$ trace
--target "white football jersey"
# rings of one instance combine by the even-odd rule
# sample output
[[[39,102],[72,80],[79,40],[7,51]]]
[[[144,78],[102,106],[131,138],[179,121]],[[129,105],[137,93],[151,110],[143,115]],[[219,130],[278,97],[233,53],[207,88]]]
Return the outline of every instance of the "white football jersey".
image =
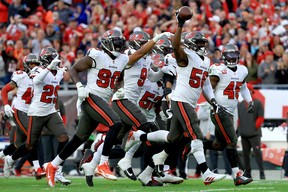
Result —
[[[202,88],[206,79],[208,76],[208,71],[210,64],[210,60],[208,57],[204,57],[204,62],[196,52],[186,48],[184,50],[187,55],[188,59],[188,65],[185,67],[181,67],[177,66],[176,71],[177,69],[177,73],[176,86],[171,98],[174,101],[178,101],[188,103],[194,108],[196,108],[196,105],[202,91]]]
[[[127,64],[129,60],[129,58],[127,55],[123,54],[120,55],[114,60],[107,54],[103,51],[101,51],[97,50],[93,48],[88,51],[87,55],[93,60],[93,67],[88,70],[87,79],[87,84],[85,88],[92,94],[96,95],[102,98],[106,101],[109,102],[110,99],[113,93],[113,89],[115,88],[115,85],[123,70]]]
[[[137,63],[133,64],[133,66],[129,68],[126,68],[124,72],[124,99],[127,99],[131,101],[137,101],[138,98],[142,88],[147,80],[147,77],[149,68],[146,62],[146,58],[142,58],[138,60]]]
[[[56,102],[58,97],[58,91],[60,88],[60,83],[63,78],[64,71],[62,70],[57,70],[57,71],[56,75],[53,75],[53,73],[49,71],[45,78],[43,79],[42,83],[38,84],[34,84],[34,93],[31,105],[30,105],[28,113],[29,116],[46,116],[55,112],[56,112],[55,105]],[[43,70],[48,70],[41,67],[35,67],[31,70],[35,75],[35,77],[40,74]]]
[[[13,107],[14,107],[18,110],[27,113],[33,96],[33,82],[26,72],[22,71],[15,71],[12,76],[11,79],[17,86],[17,92],[16,96],[13,100]]]
[[[168,54],[164,57],[165,65],[165,66],[169,66],[170,67],[169,69],[173,70],[173,74],[174,72],[177,76],[177,70],[176,72],[177,64],[176,60],[174,54],[175,53],[170,53],[172,54]],[[173,83],[171,95],[172,95],[175,89],[176,85],[176,78],[175,78]],[[162,100],[165,101],[166,101],[166,99],[164,96]]]
[[[158,102],[162,99],[163,95],[163,90],[162,86],[159,86],[156,82],[152,82],[147,79],[147,80],[144,85],[138,100],[137,103],[142,112],[146,117],[148,122],[155,122],[156,116],[156,114],[154,110],[154,104]]]
[[[230,69],[224,64],[213,64],[210,68],[209,72],[209,76],[217,76],[219,77],[219,81],[216,86],[214,90],[215,98],[218,104],[224,107],[228,110],[229,113],[233,115],[236,107],[237,107],[239,94],[244,80],[248,74],[248,71],[246,67],[242,65],[237,65],[237,70],[234,72]]]

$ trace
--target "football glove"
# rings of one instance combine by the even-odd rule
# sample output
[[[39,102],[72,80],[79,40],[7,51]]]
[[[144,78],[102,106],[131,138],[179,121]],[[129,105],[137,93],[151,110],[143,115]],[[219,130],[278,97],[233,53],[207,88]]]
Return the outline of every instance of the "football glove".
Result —
[[[226,108],[219,105],[215,99],[216,98],[212,98],[211,100],[211,104],[213,108],[213,110],[216,114],[217,113],[222,116],[222,115],[226,115],[227,113],[227,109]]]
[[[248,113],[253,113],[255,108],[254,103],[252,100],[250,103],[249,101],[248,109]]]
[[[47,67],[47,69],[52,70],[56,70],[58,65],[59,65],[60,62],[61,64],[61,60],[58,59],[59,56],[56,57],[56,58],[51,61],[51,62]]]
[[[161,69],[162,72],[169,75],[174,76],[176,76],[176,68],[174,66],[170,65],[166,66],[163,66]]]
[[[76,107],[77,111],[77,117],[80,117],[82,114],[81,103],[82,105],[83,100],[77,99]]]
[[[13,117],[13,114],[14,112],[10,105],[6,104],[4,107],[4,111],[6,116],[9,117]]]
[[[84,87],[81,82],[78,82],[76,85],[78,93],[78,99],[82,100],[82,101],[86,99],[88,97],[89,93]]]
[[[155,43],[159,40],[164,36],[167,36],[169,39],[173,34],[169,32],[164,32],[159,34],[158,34],[152,39]]]

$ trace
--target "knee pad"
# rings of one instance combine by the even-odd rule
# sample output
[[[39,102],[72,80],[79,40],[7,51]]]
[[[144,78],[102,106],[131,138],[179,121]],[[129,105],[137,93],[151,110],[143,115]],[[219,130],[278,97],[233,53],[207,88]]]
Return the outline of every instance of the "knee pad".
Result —
[[[202,140],[196,139],[194,140],[192,140],[191,143],[191,153],[193,153],[199,151],[204,151],[203,147],[203,143]]]

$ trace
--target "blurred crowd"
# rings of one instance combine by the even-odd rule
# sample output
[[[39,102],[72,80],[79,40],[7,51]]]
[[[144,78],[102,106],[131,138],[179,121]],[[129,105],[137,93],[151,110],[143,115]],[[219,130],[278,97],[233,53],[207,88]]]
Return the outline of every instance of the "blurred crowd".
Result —
[[[208,38],[210,47],[209,56],[212,62],[221,62],[221,48],[228,43],[234,43],[239,47],[240,53],[239,63],[247,66],[249,73],[247,81],[254,84],[288,84],[288,0],[178,0],[79,0],[0,0],[0,86],[8,83],[14,70],[23,69],[22,58],[30,52],[38,54],[43,47],[52,46],[60,53],[63,67],[69,68],[78,60],[83,57],[90,47],[100,47],[101,36],[107,29],[117,29],[121,31],[127,40],[132,31],[143,30],[153,36],[164,31],[175,32],[177,25],[175,17],[175,10],[184,5],[189,6],[194,12],[193,18],[185,24],[183,31],[192,31],[197,30],[203,32]],[[69,72],[63,82],[70,83]],[[85,84],[85,74],[82,79]]]

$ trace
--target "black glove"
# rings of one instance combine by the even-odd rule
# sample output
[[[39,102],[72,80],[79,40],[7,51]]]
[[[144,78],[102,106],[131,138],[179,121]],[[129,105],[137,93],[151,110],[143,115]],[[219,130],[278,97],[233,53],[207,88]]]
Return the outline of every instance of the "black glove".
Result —
[[[213,108],[214,113],[217,113],[222,116],[222,115],[226,115],[227,113],[227,109],[226,108],[219,105],[215,99],[214,97],[212,100],[211,98],[211,104]]]
[[[185,23],[186,20],[181,19],[179,16],[179,8],[175,13],[178,24],[179,27],[183,27]]]
[[[249,101],[248,109],[248,113],[253,113],[255,108],[254,103],[252,100],[250,103]]]

